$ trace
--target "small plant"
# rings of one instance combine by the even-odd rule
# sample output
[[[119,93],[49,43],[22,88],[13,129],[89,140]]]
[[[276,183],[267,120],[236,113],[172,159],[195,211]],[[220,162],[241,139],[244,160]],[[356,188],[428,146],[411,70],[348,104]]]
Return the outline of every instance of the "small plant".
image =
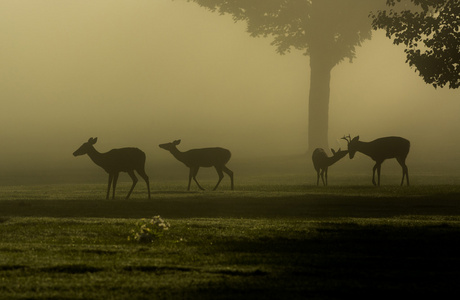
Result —
[[[150,243],[161,238],[164,234],[165,231],[169,230],[170,224],[159,216],[155,216],[150,219],[143,219],[136,223],[136,229],[132,229],[131,233],[128,237],[128,240],[133,240],[142,243]]]

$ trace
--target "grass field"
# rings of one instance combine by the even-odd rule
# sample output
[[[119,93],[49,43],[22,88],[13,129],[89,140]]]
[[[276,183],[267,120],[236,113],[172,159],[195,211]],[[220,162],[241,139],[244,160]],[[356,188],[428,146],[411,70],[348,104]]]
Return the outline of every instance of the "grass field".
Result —
[[[0,186],[0,299],[232,299],[236,298],[259,299],[277,298],[286,299],[325,299],[409,297],[440,297],[456,290],[460,276],[460,185],[385,186],[378,188],[370,186],[331,186],[326,188],[296,184],[263,185],[259,184],[239,186],[236,191],[228,191],[225,186],[217,192],[186,192],[182,183],[155,184],[152,201],[146,199],[144,188],[139,184],[131,200],[122,199],[130,185],[121,183],[116,200],[105,200],[105,184],[14,186]],[[140,218],[149,218],[159,214],[170,223],[171,227],[162,238],[149,245],[127,240],[130,232]]]

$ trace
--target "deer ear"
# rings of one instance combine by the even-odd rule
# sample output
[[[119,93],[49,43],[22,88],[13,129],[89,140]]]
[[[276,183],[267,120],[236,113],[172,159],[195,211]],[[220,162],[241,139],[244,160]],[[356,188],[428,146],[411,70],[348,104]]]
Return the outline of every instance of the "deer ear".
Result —
[[[88,140],[88,144],[89,143],[93,145],[97,142],[97,138],[91,138]]]
[[[332,148],[331,147],[331,151],[335,156],[336,151]]]
[[[352,141],[359,141],[359,136],[357,136],[353,138]]]
[[[181,141],[180,139],[178,140],[176,140],[172,143],[175,145],[179,145]]]

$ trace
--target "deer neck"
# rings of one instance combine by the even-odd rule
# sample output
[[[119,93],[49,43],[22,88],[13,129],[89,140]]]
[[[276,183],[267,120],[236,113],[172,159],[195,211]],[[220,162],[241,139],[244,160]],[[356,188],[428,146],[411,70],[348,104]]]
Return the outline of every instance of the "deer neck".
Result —
[[[99,166],[103,167],[104,163],[104,159],[103,154],[99,152],[93,147],[91,147],[87,153],[90,158],[93,162]]]
[[[368,156],[372,156],[373,150],[373,148],[370,142],[364,142],[358,141],[358,147],[356,148],[357,150],[358,151]]]
[[[174,148],[170,150],[170,153],[178,160],[184,163],[185,165],[186,163],[186,159],[184,153],[180,151],[175,147]]]
[[[329,157],[327,159],[327,165],[330,166],[335,163],[343,157],[344,156],[336,155],[335,156]]]

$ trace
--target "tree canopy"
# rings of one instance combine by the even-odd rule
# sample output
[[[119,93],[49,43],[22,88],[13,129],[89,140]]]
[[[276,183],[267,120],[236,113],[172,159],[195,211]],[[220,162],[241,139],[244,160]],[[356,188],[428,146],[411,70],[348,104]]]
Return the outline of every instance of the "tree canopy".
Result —
[[[369,4],[370,0],[326,0],[316,1],[294,0],[189,0],[214,12],[231,15],[235,21],[247,21],[247,32],[254,37],[273,37],[272,45],[276,46],[276,51],[281,54],[289,53],[292,48],[304,51],[306,55],[310,55],[317,49],[327,60],[331,68],[343,60],[348,59],[352,60],[355,56],[355,47],[360,45],[365,40],[371,38],[371,29],[370,22],[366,17],[373,6]]]
[[[406,47],[405,51],[407,59],[406,61],[411,67],[415,67],[425,82],[436,87],[442,87],[446,85],[454,89],[460,87],[460,0],[387,0],[387,5],[391,7],[390,11],[382,10],[373,15],[373,29],[385,29],[387,37],[393,39],[394,44],[404,44]],[[417,9],[408,9],[407,4],[411,2]],[[407,5],[399,8],[403,4]]]

